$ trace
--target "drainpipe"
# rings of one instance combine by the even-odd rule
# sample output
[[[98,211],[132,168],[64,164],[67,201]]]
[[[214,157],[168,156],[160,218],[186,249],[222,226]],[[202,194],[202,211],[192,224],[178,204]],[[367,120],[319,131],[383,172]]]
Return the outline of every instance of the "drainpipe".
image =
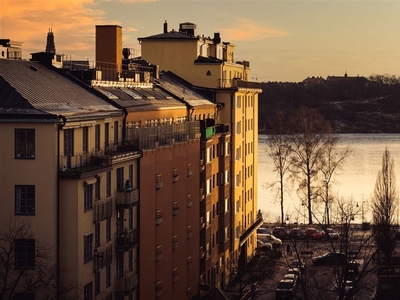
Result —
[[[60,133],[62,129],[63,125],[64,127],[66,123],[66,117],[61,115],[59,115],[60,123],[58,124],[57,133],[57,171],[56,169],[57,177],[57,199],[56,203],[57,207],[57,222],[56,247],[57,250],[56,255],[56,287],[57,299],[59,299],[60,295],[60,180],[59,175],[60,169]]]

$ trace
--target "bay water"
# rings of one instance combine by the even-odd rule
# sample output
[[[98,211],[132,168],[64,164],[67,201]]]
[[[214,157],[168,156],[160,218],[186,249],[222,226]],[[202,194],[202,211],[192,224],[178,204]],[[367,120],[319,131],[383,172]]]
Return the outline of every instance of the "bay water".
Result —
[[[358,207],[358,213],[355,217],[355,222],[361,223],[363,221],[367,222],[371,221],[370,204],[371,197],[373,193],[377,175],[382,166],[382,156],[385,149],[387,147],[394,161],[395,172],[396,176],[397,188],[400,189],[400,134],[339,134],[340,141],[338,147],[344,147],[348,146],[352,152],[344,161],[341,167],[332,178],[330,195],[349,201]],[[258,204],[261,211],[266,222],[277,222],[280,218],[280,197],[275,189],[270,188],[270,185],[278,180],[278,174],[273,171],[273,160],[268,156],[266,143],[267,135],[259,134],[259,141],[258,186]],[[301,207],[301,202],[296,192],[297,185],[290,186],[289,184],[284,196],[284,207],[285,219],[289,223],[306,223],[309,221],[305,217],[306,206]]]

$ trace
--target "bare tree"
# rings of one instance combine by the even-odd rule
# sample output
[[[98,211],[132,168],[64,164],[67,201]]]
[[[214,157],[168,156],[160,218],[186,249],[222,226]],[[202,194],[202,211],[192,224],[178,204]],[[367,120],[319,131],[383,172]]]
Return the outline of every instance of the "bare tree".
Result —
[[[322,184],[324,188],[325,193],[322,197],[324,204],[324,221],[328,226],[330,223],[330,207],[333,200],[329,193],[333,178],[337,171],[341,168],[343,164],[345,159],[352,153],[349,147],[339,148],[338,144],[339,140],[338,136],[330,133],[327,137],[327,142],[323,152],[321,156],[320,169],[322,177]]]
[[[316,110],[311,108],[301,107],[293,119],[291,129],[292,127],[291,142],[292,147],[291,166],[291,176],[295,177],[299,184],[298,192],[301,199],[308,209],[308,223],[313,224],[312,204],[317,199],[319,183],[318,180],[318,175],[321,168],[321,160],[331,140],[331,127]]]
[[[66,283],[57,284],[57,277],[60,273],[52,262],[52,258],[50,254],[51,249],[35,238],[29,223],[20,218],[12,216],[8,223],[8,227],[4,231],[0,232],[0,293],[1,299],[14,299],[16,294],[20,294],[24,295],[31,294],[35,294],[36,299],[50,300],[51,299],[72,299],[66,297],[66,293],[77,288]]]
[[[391,257],[396,245],[394,226],[397,220],[398,194],[396,183],[396,177],[394,171],[394,159],[390,157],[390,151],[386,148],[382,157],[382,169],[378,172],[373,195],[372,200],[372,210],[374,229],[376,236],[376,240],[379,251],[384,257],[388,259]]]
[[[274,116],[268,119],[272,132],[268,135],[267,144],[267,151],[268,155],[272,158],[274,166],[274,170],[278,175],[279,178],[277,182],[273,183],[271,186],[278,184],[278,191],[280,195],[281,223],[282,225],[284,222],[284,178],[290,167],[290,162],[291,146],[289,137],[288,133],[287,120],[283,112],[280,111]]]

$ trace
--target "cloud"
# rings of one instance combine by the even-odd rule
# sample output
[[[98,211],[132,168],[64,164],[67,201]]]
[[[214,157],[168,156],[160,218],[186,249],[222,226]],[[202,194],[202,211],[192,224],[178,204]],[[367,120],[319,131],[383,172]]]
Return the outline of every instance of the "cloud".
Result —
[[[54,34],[56,47],[58,53],[81,55],[87,56],[87,50],[94,50],[95,38],[95,25],[104,24],[105,20],[105,12],[95,9],[94,4],[92,0],[71,0],[67,1],[61,0],[37,0],[33,1],[27,0],[0,0],[0,38],[6,38],[23,42],[23,58],[30,58],[29,53],[45,51],[47,32],[51,27]],[[112,22],[107,22],[107,24],[115,24]]]
[[[220,30],[224,40],[245,41],[254,41],[277,37],[283,37],[291,35],[286,32],[268,28],[262,25],[255,23],[251,20],[243,18],[232,24],[236,24],[234,28],[224,28]]]

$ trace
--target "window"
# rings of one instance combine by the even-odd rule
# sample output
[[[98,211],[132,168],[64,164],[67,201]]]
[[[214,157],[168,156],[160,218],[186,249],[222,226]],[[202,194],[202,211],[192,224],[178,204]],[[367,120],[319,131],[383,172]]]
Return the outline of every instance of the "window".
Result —
[[[114,121],[114,143],[117,143],[119,138],[118,132],[119,126],[119,125],[118,121]]]
[[[105,146],[108,146],[109,142],[109,123],[105,123],[105,139],[104,143],[105,141]]]
[[[123,271],[124,259],[123,253],[118,253],[116,256],[116,277],[119,279],[123,277]]]
[[[89,233],[84,236],[84,261],[85,263],[93,259],[93,233]]]
[[[117,169],[117,179],[116,177],[117,183],[116,181],[117,185],[117,191],[119,192],[123,192],[124,190],[124,182],[123,178],[124,168],[122,167]]]
[[[87,284],[84,287],[84,300],[93,300],[93,283],[91,282]]]
[[[100,125],[98,124],[96,125],[95,126],[95,150],[100,150]]]
[[[83,131],[82,135],[83,139],[82,140],[82,148],[83,152],[88,152],[88,127],[83,127]]]
[[[96,222],[95,225],[95,246],[96,248],[100,246],[100,222]]]
[[[35,157],[35,130],[33,129],[15,129],[15,158],[20,158],[24,159],[28,158],[30,159]]]
[[[111,240],[111,217],[110,217],[106,219],[106,240],[107,242]]]
[[[15,239],[15,268],[18,269],[34,269],[35,267],[35,239]]]
[[[14,299],[17,300],[35,300],[35,295],[34,293],[30,293],[25,292],[21,293],[14,293]]]
[[[64,155],[67,156],[73,156],[74,154],[74,146],[73,148],[74,142],[74,129],[65,129],[64,132]]]
[[[133,250],[131,250],[129,251],[128,260],[128,268],[130,272],[133,271]]]
[[[84,210],[86,211],[93,208],[93,185],[91,184],[85,184],[84,191]]]
[[[15,188],[15,214],[31,215],[35,215],[35,186],[33,185],[16,185]]]
[[[106,197],[111,196],[111,171],[107,171],[106,176]]]
[[[111,284],[111,266],[109,263],[106,267],[106,287],[109,287]]]
[[[95,295],[101,294],[100,293],[100,272],[98,271],[96,272],[95,273]]]

